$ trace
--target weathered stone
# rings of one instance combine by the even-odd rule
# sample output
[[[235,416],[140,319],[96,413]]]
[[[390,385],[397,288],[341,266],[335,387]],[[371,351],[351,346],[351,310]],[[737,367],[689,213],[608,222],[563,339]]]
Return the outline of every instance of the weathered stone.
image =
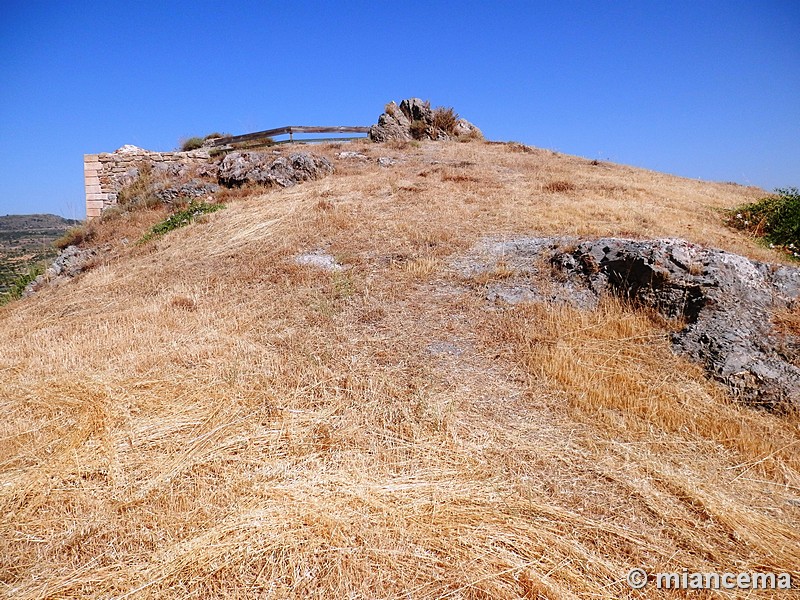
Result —
[[[338,158],[343,159],[351,159],[364,160],[368,160],[368,157],[362,153],[350,151],[344,151],[337,154]]]
[[[464,119],[458,120],[452,132],[443,130],[434,126],[434,112],[429,103],[418,98],[410,98],[402,101],[399,106],[393,102],[386,105],[385,111],[378,119],[378,123],[370,128],[369,137],[373,142],[384,142],[390,140],[432,139],[437,140],[462,139],[482,139],[482,135],[479,129]]]
[[[182,198],[194,198],[210,196],[217,192],[220,188],[218,184],[204,182],[198,179],[193,179],[190,181],[181,185],[173,184],[165,184],[156,188],[153,193],[157,198],[166,203],[170,203]]]
[[[297,255],[294,260],[297,264],[316,267],[328,271],[339,271],[343,269],[341,265],[337,263],[334,257],[325,251],[318,250],[316,251],[308,252]]]
[[[46,284],[57,285],[77,276],[88,269],[97,252],[92,249],[82,249],[73,245],[62,250],[47,269],[44,274],[39,276],[24,289],[23,296],[30,296]]]
[[[465,119],[459,119],[456,123],[454,130],[454,136],[458,139],[483,139],[483,135],[480,129]]]
[[[130,144],[126,144],[114,151],[114,154],[146,154],[148,151],[142,148]]]
[[[489,291],[492,297],[511,301],[556,300],[589,307],[603,295],[614,295],[656,310],[666,318],[681,318],[687,325],[672,336],[673,348],[703,365],[709,375],[726,385],[737,398],[748,403],[774,408],[789,406],[800,408],[800,341],[794,335],[778,333],[772,325],[773,310],[795,306],[800,300],[800,269],[763,263],[716,249],[710,249],[676,239],[640,241],[611,238],[585,241],[561,238],[524,238],[505,242],[488,242],[456,264],[465,275],[488,269],[502,257],[504,264],[518,273]],[[561,276],[550,279],[552,269]],[[545,279],[548,285],[536,285]]]
[[[319,179],[333,173],[334,169],[331,163],[326,158],[308,153],[295,153],[285,157],[276,157],[270,153],[253,151],[251,152],[234,152],[227,154],[219,166],[218,177],[220,183],[229,187],[242,185],[246,183],[254,183],[284,187],[288,187],[302,181]]]

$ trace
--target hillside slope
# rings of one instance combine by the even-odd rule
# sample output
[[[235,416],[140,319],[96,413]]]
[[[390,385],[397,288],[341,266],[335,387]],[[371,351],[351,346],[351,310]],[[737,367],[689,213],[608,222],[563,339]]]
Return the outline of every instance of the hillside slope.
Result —
[[[225,209],[140,247],[114,240],[114,258],[66,284],[0,309],[0,403],[0,590],[11,598],[681,598],[684,592],[629,589],[624,577],[633,566],[655,571],[789,571],[800,584],[800,419],[744,408],[669,347],[671,323],[607,300],[594,311],[535,303],[512,305],[486,300],[486,285],[509,274],[503,270],[464,279],[453,263],[483,239],[530,235],[681,237],[767,261],[781,258],[723,225],[719,210],[759,198],[764,190],[691,180],[514,145],[441,143],[359,144],[314,147],[333,161],[338,172],[327,179],[231,200]],[[296,256],[311,252],[332,255],[340,270],[298,263]],[[693,598],[751,597],[749,591],[693,594]],[[342,149],[362,152],[366,159],[336,157]],[[381,155],[397,161],[386,169],[375,161]]]
[[[0,298],[5,293],[13,281],[33,264],[54,256],[55,252],[51,245],[53,241],[59,237],[70,227],[76,225],[77,221],[50,214],[33,214],[29,215],[10,215],[0,216]]]

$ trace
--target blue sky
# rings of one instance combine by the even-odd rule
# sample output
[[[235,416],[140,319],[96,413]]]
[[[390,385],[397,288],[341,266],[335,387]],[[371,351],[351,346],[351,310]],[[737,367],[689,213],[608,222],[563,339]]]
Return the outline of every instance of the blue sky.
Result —
[[[173,150],[182,138],[217,131],[242,133],[286,125],[374,124],[386,101],[416,96],[450,107],[478,125],[491,140],[515,140],[576,155],[630,164],[693,178],[758,185],[768,189],[800,185],[800,4],[797,0],[737,2],[692,1],[426,2],[241,2],[233,1],[40,2],[0,0],[0,214],[51,212],[74,218],[84,218],[82,154],[115,150],[126,142],[154,150]]]

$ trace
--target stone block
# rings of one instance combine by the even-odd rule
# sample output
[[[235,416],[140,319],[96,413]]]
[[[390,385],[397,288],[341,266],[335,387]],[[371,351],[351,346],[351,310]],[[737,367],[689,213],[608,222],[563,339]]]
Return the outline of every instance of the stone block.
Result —
[[[102,191],[101,187],[98,182],[96,185],[91,185],[87,183],[85,186],[85,190],[86,194],[98,194],[102,193]]]
[[[103,201],[108,199],[108,193],[87,193],[86,198],[87,202],[92,201]]]

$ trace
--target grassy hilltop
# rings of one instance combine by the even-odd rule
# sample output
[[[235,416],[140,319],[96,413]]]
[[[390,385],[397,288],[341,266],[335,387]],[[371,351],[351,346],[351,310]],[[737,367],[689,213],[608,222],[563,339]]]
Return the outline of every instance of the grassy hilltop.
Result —
[[[679,237],[774,263],[789,259],[725,224],[724,211],[763,198],[765,190],[689,179],[512,144],[409,142],[380,144],[314,145],[336,165],[335,175],[286,189],[226,191],[216,198],[227,207],[146,243],[131,244],[167,215],[165,207],[142,208],[97,225],[86,243],[112,246],[107,258],[73,281],[0,308],[0,592],[15,598],[683,598],[683,592],[629,589],[623,578],[632,566],[654,571],[789,571],[800,585],[800,418],[750,409],[735,402],[696,365],[672,352],[668,335],[675,324],[609,300],[593,310],[530,303],[513,306],[486,301],[486,286],[509,275],[503,268],[462,280],[453,262],[486,236],[545,235]],[[341,268],[325,270],[294,258],[314,251],[331,256]],[[746,598],[749,591],[693,594],[698,598]],[[337,157],[342,150],[360,152],[366,159]],[[396,160],[387,169],[376,162],[379,156]]]

